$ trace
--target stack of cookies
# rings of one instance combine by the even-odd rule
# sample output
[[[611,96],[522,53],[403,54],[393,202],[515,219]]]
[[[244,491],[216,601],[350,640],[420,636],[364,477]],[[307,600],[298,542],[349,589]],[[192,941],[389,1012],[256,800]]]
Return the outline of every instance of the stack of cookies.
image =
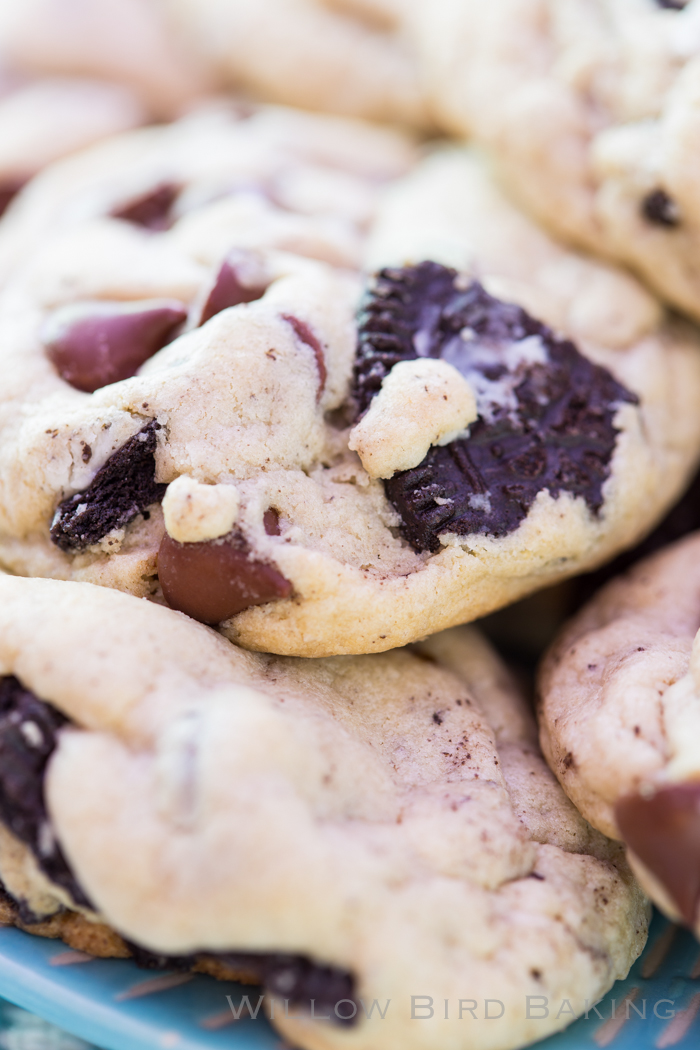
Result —
[[[650,900],[700,934],[700,688],[700,516],[691,482],[700,461],[700,292],[697,152],[700,0],[345,0],[129,0],[10,2],[0,17],[0,56],[28,93],[72,83],[76,117],[56,116],[49,150],[40,127],[14,120],[26,150],[8,173],[0,256],[0,920],[97,956],[129,957],[150,968],[190,970],[259,984],[271,1023],[300,1050],[511,1050],[563,1028],[626,974],[646,942]],[[540,656],[535,714],[528,685]],[[103,123],[87,118],[104,101]]]

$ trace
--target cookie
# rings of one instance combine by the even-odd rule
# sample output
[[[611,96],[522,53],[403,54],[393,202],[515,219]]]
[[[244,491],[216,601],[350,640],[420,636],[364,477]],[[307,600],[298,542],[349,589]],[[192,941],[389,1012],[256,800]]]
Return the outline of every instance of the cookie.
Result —
[[[68,77],[41,78],[34,80],[11,73],[0,74],[0,216],[28,180],[49,163],[100,140],[144,123],[148,114],[135,94],[125,87],[115,83]]]
[[[3,66],[21,74],[37,77],[86,77],[95,82],[106,80],[123,85],[133,93],[147,113],[158,119],[172,119],[216,87],[213,77],[199,62],[192,49],[169,28],[158,0],[4,0],[0,12],[0,60]],[[52,138],[57,131],[51,127]]]
[[[6,244],[43,244],[7,289],[0,305],[3,399],[0,403],[0,562],[15,573],[95,582],[168,602],[249,648],[292,655],[316,656],[386,650],[488,612],[551,582],[599,564],[646,533],[680,492],[700,452],[700,359],[695,331],[671,318],[631,277],[563,250],[502,199],[475,158],[460,151],[440,152],[378,202],[377,177],[397,176],[413,156],[406,142],[380,131],[285,111],[262,111],[237,123],[202,116],[164,130],[140,132],[47,171],[23,194],[8,221]],[[363,255],[379,274],[361,281],[357,268]]]
[[[621,849],[587,826],[564,796],[538,753],[532,716],[499,660],[477,633],[465,628],[434,638],[418,650],[311,661],[247,653],[179,613],[92,585],[4,577],[0,581],[0,874],[9,894],[24,907],[24,928],[69,913],[97,921],[103,953],[109,954],[108,927],[155,965],[188,967],[205,956],[263,981],[274,1024],[297,1046],[475,1047],[517,1046],[561,1027],[626,973],[646,937],[647,905],[625,865]],[[569,1003],[568,1018],[527,1019],[527,994]],[[419,1026],[410,1016],[431,1000],[440,1007]],[[501,1019],[484,1019],[485,999],[502,1002]]]
[[[630,861],[646,891],[667,914],[700,932],[700,859],[697,848],[700,795],[695,723],[698,706],[698,643],[696,634],[700,617],[700,574],[697,570],[700,534],[695,533],[643,561],[602,589],[564,628],[545,659],[539,680],[541,741],[545,755],[571,800],[595,827],[627,844]]]
[[[459,134],[472,136],[494,153],[501,177],[524,205],[553,231],[576,244],[629,265],[666,301],[697,319],[700,315],[700,284],[696,264],[700,234],[695,175],[699,127],[696,104],[700,72],[696,58],[700,33],[700,19],[697,4],[657,0],[499,0],[485,5],[477,0],[440,0],[437,4],[406,6],[415,19],[414,36],[422,47],[426,79],[441,121]]]
[[[254,5],[245,0],[165,0],[160,6],[181,41],[223,86],[246,91],[257,99],[369,119],[395,121],[421,127],[430,126],[431,119],[412,42],[400,32],[399,18],[377,1],[361,4],[325,3],[321,0],[258,0]]]

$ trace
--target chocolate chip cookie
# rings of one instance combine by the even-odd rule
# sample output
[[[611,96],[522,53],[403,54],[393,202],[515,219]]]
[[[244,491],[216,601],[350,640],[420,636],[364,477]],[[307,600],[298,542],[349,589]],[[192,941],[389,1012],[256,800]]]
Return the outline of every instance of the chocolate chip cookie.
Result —
[[[246,118],[200,116],[166,130],[139,132],[44,173],[24,195],[14,212],[13,236],[45,241],[8,286],[0,306],[3,382],[0,409],[0,560],[11,572],[94,582],[166,601],[250,648],[306,657],[385,650],[486,613],[554,580],[596,566],[646,533],[680,492],[700,452],[700,345],[693,329],[665,316],[659,304],[629,276],[561,249],[501,197],[476,159],[458,150],[439,153],[377,200],[413,157],[408,143],[380,130],[284,111],[262,110]],[[372,274],[361,278],[357,266],[364,255]]]
[[[135,93],[118,84],[75,77],[55,77],[33,78],[0,70],[0,215],[4,214],[7,207],[27,181],[49,163],[107,137],[144,123],[148,115]]]
[[[700,282],[696,262],[700,241],[696,168],[700,127],[696,103],[700,82],[700,10],[696,3],[664,0],[500,0],[485,5],[478,0],[438,0],[432,5],[407,5],[406,11],[417,19],[414,36],[423,49],[426,79],[442,122],[460,134],[469,134],[493,151],[502,177],[523,204],[552,230],[576,244],[622,262],[638,272],[663,299],[695,318],[700,318]]]
[[[700,778],[696,726],[700,708],[697,633],[700,622],[700,534],[695,533],[642,562],[603,588],[563,630],[544,661],[540,679],[541,742],[547,759],[567,793],[585,817],[606,834],[624,841],[633,867],[646,891],[667,914],[700,932],[700,852]]]
[[[532,716],[502,664],[476,631],[462,628],[436,637],[416,650],[312,661],[247,653],[180,613],[88,584],[0,576],[0,875],[10,896],[0,915],[37,931],[61,932],[90,950],[81,916],[92,921],[99,954],[132,954],[145,965],[242,973],[264,984],[265,1012],[294,1046],[431,1048],[440,1043],[467,1047],[516,1047],[556,1030],[624,975],[646,939],[647,904],[626,866],[621,848],[590,828],[567,800],[538,752]],[[526,994],[570,1003],[559,1019],[527,1019]]]

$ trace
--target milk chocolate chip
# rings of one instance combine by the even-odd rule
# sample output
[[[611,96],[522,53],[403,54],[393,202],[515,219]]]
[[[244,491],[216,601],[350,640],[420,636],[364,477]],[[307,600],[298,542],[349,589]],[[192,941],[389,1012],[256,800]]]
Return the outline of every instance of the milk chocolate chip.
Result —
[[[292,585],[273,566],[252,558],[246,544],[240,537],[232,536],[206,542],[180,544],[166,533],[161,543],[158,558],[158,572],[164,596],[170,606],[186,613],[198,621],[209,624],[219,623],[250,607],[290,597]]]
[[[651,223],[672,228],[680,225],[680,212],[678,206],[665,190],[657,189],[646,196],[642,203],[642,212],[645,218]]]
[[[282,315],[284,320],[291,325],[298,339],[310,347],[314,351],[319,377],[319,385],[317,395],[317,400],[320,398],[324,390],[327,377],[327,370],[325,361],[325,357],[322,345],[310,328],[307,323],[292,315]]]
[[[55,749],[59,730],[68,723],[67,718],[53,706],[39,699],[14,676],[0,677],[0,818],[13,834],[31,849],[40,867],[53,882],[67,890],[78,905],[91,906],[89,901],[75,879],[54,836],[44,799],[44,778],[49,758]]]
[[[620,832],[626,844],[664,887],[677,906],[685,922],[691,927],[696,920],[700,898],[700,783],[686,783],[661,788],[648,797],[637,794],[624,797],[615,804],[615,815]]]
[[[365,410],[395,363],[420,357],[443,358],[459,370],[475,390],[479,415],[465,439],[431,449],[421,464],[384,482],[385,492],[402,519],[401,533],[416,551],[438,551],[441,533],[506,535],[521,524],[539,491],[547,490],[555,497],[563,490],[583,498],[591,511],[597,514],[603,504],[602,487],[608,476],[618,432],[612,421],[621,402],[636,403],[638,399],[605,370],[582,355],[571,341],[560,338],[518,306],[495,299],[477,282],[465,282],[455,271],[430,261],[415,266],[381,271],[375,279],[359,314],[354,396],[359,413]]]
[[[223,310],[228,308],[260,299],[266,291],[266,286],[244,283],[241,269],[236,267],[234,258],[224,261],[219,270],[203,308],[200,322],[200,326],[212,317]]]
[[[151,505],[162,500],[166,486],[155,481],[155,464],[156,432],[161,428],[157,422],[152,421],[117,450],[97,473],[89,487],[61,502],[55,514],[51,529],[51,540],[62,550],[69,552],[80,551],[98,542],[112,530],[123,527]]]
[[[2,216],[13,199],[26,183],[26,179],[18,179],[7,179],[0,182],[0,216]]]
[[[90,393],[104,386],[133,376],[141,365],[169,341],[177,328],[187,317],[187,308],[180,301],[158,299],[127,303],[113,302],[96,302],[73,304],[58,309],[45,325],[42,336],[47,355],[63,379],[79,390]]]
[[[156,232],[168,229],[171,224],[171,211],[179,193],[179,187],[172,184],[163,184],[148,191],[119,208],[111,212],[111,216]]]

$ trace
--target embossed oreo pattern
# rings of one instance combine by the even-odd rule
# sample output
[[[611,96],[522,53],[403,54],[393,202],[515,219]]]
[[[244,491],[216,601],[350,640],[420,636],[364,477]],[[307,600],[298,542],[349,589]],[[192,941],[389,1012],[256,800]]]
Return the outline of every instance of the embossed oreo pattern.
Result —
[[[608,476],[618,433],[613,422],[619,404],[638,400],[606,370],[585,358],[571,341],[560,338],[518,306],[491,297],[478,282],[465,283],[455,271],[436,263],[426,261],[414,267],[380,271],[361,309],[354,392],[359,411],[364,411],[395,363],[423,356],[441,358],[453,365],[474,385],[480,414],[467,437],[444,447],[433,447],[419,466],[399,473],[384,483],[386,494],[402,518],[402,534],[416,551],[438,551],[442,532],[464,536],[480,532],[501,537],[518,528],[539,492],[546,488],[554,498],[563,491],[584,498],[591,512],[598,513],[603,503],[602,487]]]
[[[125,526],[149,506],[162,500],[166,486],[155,482],[155,461],[156,433],[160,426],[153,420],[114,453],[96,475],[89,487],[61,502],[55,514],[51,529],[51,539],[62,551],[71,552],[83,550],[98,542],[113,530]]]

